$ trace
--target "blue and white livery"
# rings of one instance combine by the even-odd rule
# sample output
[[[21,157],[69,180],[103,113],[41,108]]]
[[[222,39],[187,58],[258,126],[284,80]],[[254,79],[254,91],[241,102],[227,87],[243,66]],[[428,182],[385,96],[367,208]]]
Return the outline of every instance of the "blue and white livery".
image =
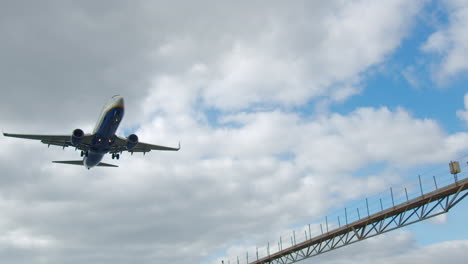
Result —
[[[64,148],[70,146],[80,150],[83,160],[65,161],[52,161],[58,163],[76,165],[83,165],[89,169],[95,166],[112,167],[118,167],[118,166],[101,162],[104,155],[108,153],[112,154],[112,159],[119,159],[122,152],[127,151],[132,153],[137,152],[145,153],[154,150],[178,151],[181,147],[175,148],[155,145],[139,142],[138,137],[134,134],[129,135],[126,139],[114,135],[124,116],[124,101],[123,97],[116,95],[111,98],[105,105],[92,134],[86,134],[80,129],[75,129],[71,135],[39,135],[17,134],[3,133],[4,136],[11,137],[40,140],[43,144],[60,146]]]

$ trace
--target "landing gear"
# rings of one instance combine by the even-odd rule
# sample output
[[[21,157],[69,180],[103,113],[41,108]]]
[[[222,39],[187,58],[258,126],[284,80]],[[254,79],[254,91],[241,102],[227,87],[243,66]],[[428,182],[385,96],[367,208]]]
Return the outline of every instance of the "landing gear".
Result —
[[[119,160],[120,156],[120,154],[116,154],[116,159]]]
[[[85,156],[86,158],[88,155],[88,151],[81,151],[81,157]]]
[[[84,152],[82,150],[81,152],[81,157],[85,156],[84,155]]]
[[[120,156],[120,154],[116,153],[112,153],[112,159],[116,159],[119,160]]]

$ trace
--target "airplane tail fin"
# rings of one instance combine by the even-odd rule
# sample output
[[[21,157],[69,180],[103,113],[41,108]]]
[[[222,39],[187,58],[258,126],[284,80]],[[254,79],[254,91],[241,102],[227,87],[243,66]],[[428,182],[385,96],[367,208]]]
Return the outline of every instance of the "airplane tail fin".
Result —
[[[71,165],[77,165],[84,166],[83,160],[75,160],[71,161],[51,161],[54,163],[66,164]],[[104,163],[100,163],[95,166],[108,167],[119,167],[116,165]]]

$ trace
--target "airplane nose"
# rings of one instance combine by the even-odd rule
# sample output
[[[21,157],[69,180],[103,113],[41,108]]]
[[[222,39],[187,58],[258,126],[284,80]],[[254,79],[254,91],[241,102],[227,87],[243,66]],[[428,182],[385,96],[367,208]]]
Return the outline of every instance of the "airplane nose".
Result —
[[[124,106],[124,101],[123,97],[121,97],[119,96],[116,101],[116,105],[119,105]]]

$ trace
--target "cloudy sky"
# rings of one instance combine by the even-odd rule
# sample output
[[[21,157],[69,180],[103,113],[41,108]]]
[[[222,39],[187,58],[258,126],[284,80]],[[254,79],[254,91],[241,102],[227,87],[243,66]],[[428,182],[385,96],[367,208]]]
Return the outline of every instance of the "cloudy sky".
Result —
[[[354,205],[366,197],[380,197],[391,186],[399,190],[421,176],[426,180],[435,175],[447,183],[447,161],[460,158],[465,169],[468,150],[468,4],[462,0],[426,1],[385,0],[325,1],[20,1],[0,2],[0,127],[8,132],[27,133],[70,134],[75,127],[91,132],[103,104],[113,95],[120,94],[126,99],[126,116],[118,132],[122,137],[135,132],[143,142],[175,146],[181,140],[182,150],[178,152],[152,152],[146,155],[123,155],[118,162],[106,157],[105,162],[118,163],[119,168],[95,168],[88,171],[81,167],[52,164],[52,160],[78,159],[80,154],[72,149],[49,148],[37,142],[0,137],[0,260],[15,263],[219,263],[271,243],[275,244],[281,235],[313,223],[316,229],[325,216]],[[468,240],[466,225],[468,204],[464,201],[447,215],[318,257],[325,263],[405,263],[465,263]]]

